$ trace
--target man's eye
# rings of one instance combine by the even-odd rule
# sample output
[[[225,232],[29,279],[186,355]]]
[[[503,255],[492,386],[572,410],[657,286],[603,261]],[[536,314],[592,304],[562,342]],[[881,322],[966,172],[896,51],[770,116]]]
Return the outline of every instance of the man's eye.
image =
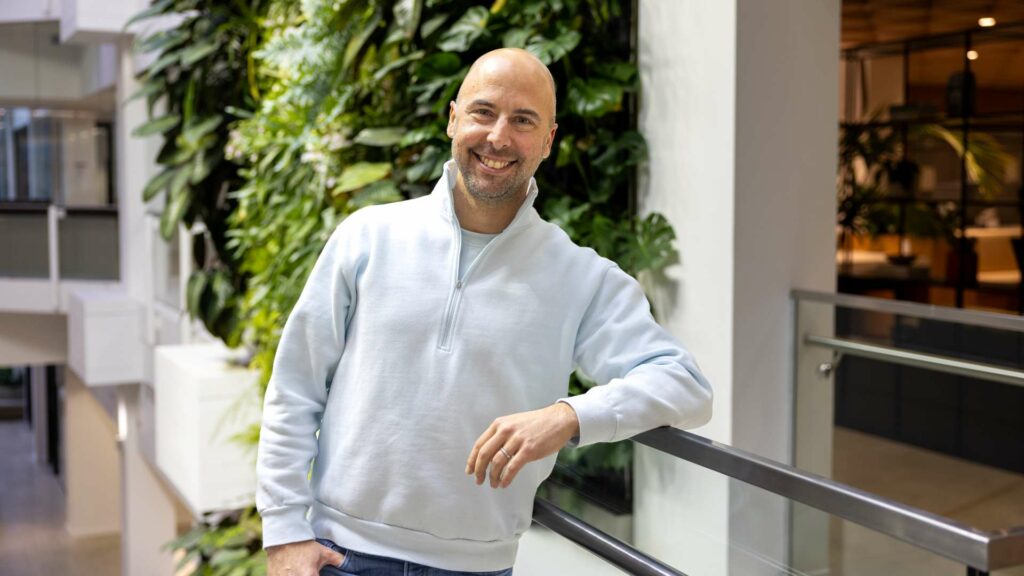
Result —
[[[526,127],[533,126],[534,124],[533,120],[527,117],[518,117],[513,120],[517,125]]]
[[[493,114],[490,110],[484,109],[478,109],[471,112],[475,115],[487,117],[491,117]]]

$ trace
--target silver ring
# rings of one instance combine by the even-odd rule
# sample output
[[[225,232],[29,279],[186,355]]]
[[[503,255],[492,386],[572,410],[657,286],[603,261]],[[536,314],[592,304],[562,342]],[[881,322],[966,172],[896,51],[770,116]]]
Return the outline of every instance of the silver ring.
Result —
[[[509,461],[512,459],[512,455],[503,447],[498,448],[502,454],[506,457],[507,461]]]

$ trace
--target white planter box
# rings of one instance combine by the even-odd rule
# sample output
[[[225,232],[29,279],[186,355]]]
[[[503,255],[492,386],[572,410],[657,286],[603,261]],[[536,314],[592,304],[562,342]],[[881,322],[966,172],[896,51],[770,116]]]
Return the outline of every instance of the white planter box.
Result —
[[[136,383],[144,379],[146,347],[144,337],[144,307],[121,289],[81,289],[70,293],[68,305],[68,365],[87,386],[104,386]]]
[[[161,346],[155,349],[154,384],[156,461],[159,469],[174,486],[195,516],[211,511],[242,507],[254,503],[255,485],[255,448],[243,445],[232,438],[260,420],[260,405],[257,373],[231,363],[237,355],[219,342],[189,345]]]
[[[124,25],[134,14],[146,8],[147,2],[136,0],[63,0],[60,4],[60,37],[62,42],[85,43],[115,42],[124,34]]]

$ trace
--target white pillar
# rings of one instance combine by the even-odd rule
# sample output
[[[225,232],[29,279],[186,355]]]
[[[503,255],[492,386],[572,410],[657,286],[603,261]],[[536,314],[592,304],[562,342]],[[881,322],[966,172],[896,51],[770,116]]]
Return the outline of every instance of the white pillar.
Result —
[[[714,420],[696,432],[779,461],[792,463],[794,366],[792,288],[834,291],[835,193],[840,1],[693,0],[684,2],[639,2],[639,38],[642,88],[640,128],[648,140],[649,164],[641,197],[642,210],[664,212],[677,231],[680,263],[655,282],[652,299],[662,321],[689,346],[715,387]],[[640,548],[692,574],[778,573],[758,557],[789,562],[788,507],[782,500],[642,447],[637,456],[635,537]]]
[[[144,458],[141,445],[139,386],[124,388],[119,398],[119,410],[123,411],[124,439],[122,446],[122,509],[121,576],[174,576],[175,560],[171,553],[163,549],[164,545],[177,536],[177,521],[178,507],[175,499]]]
[[[120,457],[118,452],[115,423],[105,409],[71,369],[62,368],[65,380],[63,440],[66,499],[66,529],[72,537],[112,534],[120,531]]]

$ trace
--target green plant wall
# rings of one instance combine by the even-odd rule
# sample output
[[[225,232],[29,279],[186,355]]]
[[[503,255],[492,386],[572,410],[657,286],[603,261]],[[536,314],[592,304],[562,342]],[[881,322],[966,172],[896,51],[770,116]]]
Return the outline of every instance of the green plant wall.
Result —
[[[217,266],[206,256],[189,285],[189,309],[209,327],[229,326],[215,333],[230,343],[247,345],[266,384],[281,330],[328,235],[347,214],[367,205],[396,201],[429,193],[451,151],[445,132],[449,105],[471,63],[481,54],[504,45],[526,48],[548,64],[556,80],[559,128],[552,157],[538,170],[541,215],[565,229],[577,243],[594,248],[632,274],[660,270],[675,259],[673,230],[661,215],[636,217],[634,195],[636,168],[645,158],[645,141],[635,129],[634,106],[638,77],[632,49],[633,9],[630,0],[304,0],[300,2],[285,0],[162,0],[151,13],[197,11],[181,29],[141,41],[172,63],[146,75],[143,92],[153,104],[164,99],[169,109],[139,132],[163,134],[168,150],[168,169],[147,186],[147,196],[166,195],[168,223],[203,221],[211,231]],[[591,452],[578,450],[562,458],[578,470],[629,469],[629,442]],[[586,385],[582,378],[573,378],[572,391],[578,394]]]

